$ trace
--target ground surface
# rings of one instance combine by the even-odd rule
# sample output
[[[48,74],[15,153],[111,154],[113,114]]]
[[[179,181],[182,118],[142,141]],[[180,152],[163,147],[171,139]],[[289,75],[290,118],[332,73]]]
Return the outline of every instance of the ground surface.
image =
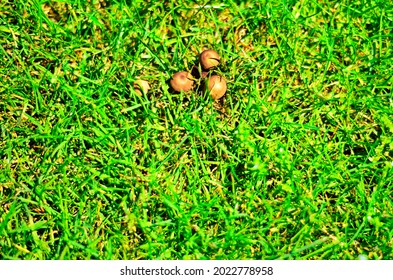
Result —
[[[393,5],[391,1],[250,1],[243,3],[227,0],[199,6],[190,1],[83,1],[1,0],[0,8],[0,259],[358,259],[393,259],[393,98],[392,94],[393,58]],[[222,57],[222,64],[218,70],[228,80],[228,91],[224,99],[215,103],[205,94],[195,92],[178,94],[170,92],[167,81],[175,71],[189,70],[196,64],[198,52],[213,47]],[[138,77],[149,81],[152,90],[140,97],[131,86]]]

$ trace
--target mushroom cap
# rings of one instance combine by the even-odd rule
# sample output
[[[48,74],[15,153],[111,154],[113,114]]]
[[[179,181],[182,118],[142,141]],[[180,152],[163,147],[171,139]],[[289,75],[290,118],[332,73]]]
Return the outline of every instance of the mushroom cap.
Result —
[[[194,82],[193,77],[191,74],[185,71],[180,71],[182,72],[178,72],[173,75],[171,81],[170,79],[170,84],[173,89],[178,92],[182,91],[186,91],[184,92],[190,91],[193,87]]]
[[[224,96],[225,93],[227,89],[227,86],[225,78],[217,75],[213,75],[208,79],[207,84],[208,89],[210,92],[210,94],[213,99],[216,100]]]
[[[218,53],[216,51],[212,50],[204,50],[200,55],[199,59],[201,64],[203,68],[207,70],[219,65],[220,61],[220,57]]]
[[[144,80],[136,80],[133,85],[134,89],[137,93],[138,95],[142,95],[142,93],[146,94],[150,88],[150,86],[148,82]]]

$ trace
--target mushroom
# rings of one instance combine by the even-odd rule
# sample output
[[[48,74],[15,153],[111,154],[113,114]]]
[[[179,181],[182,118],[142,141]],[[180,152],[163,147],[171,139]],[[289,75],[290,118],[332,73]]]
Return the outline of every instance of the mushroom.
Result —
[[[227,85],[224,77],[223,77],[216,75],[212,75],[209,79],[208,77],[207,86],[207,87],[210,92],[211,97],[215,100],[216,100],[222,97],[225,93],[227,89]]]
[[[186,92],[191,90],[192,88],[194,83],[193,76],[189,73],[185,71],[180,71],[182,72],[178,72],[173,75],[171,81],[170,79],[170,84],[173,89],[178,92],[184,91]]]
[[[204,50],[200,55],[199,59],[201,64],[204,69],[208,70],[220,64],[220,57],[218,53],[216,51],[212,50]]]
[[[141,96],[143,94],[141,93],[146,94],[150,88],[150,86],[148,82],[144,80],[136,80],[133,85],[134,89],[137,94]]]

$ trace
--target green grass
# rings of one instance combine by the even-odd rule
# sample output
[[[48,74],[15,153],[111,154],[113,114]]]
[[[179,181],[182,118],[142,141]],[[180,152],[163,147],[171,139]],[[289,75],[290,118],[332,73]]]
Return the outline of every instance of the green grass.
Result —
[[[191,1],[95,1],[1,0],[0,8],[0,259],[357,259],[361,254],[370,259],[393,259],[393,49],[393,3],[389,1],[314,1],[250,1],[246,4],[229,0],[206,4],[215,6],[199,7]],[[168,81],[174,72],[191,69],[197,62],[197,54],[207,48],[214,48],[223,58],[218,71],[228,80],[228,92],[223,100],[214,103],[206,94],[198,92],[176,94],[169,90]],[[138,78],[148,80],[152,89],[142,97],[136,94],[131,85]]]

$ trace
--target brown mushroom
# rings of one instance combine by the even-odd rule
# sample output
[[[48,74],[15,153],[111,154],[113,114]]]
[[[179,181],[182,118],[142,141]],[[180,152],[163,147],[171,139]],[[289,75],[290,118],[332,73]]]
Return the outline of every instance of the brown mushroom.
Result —
[[[223,97],[227,89],[227,86],[225,78],[217,75],[212,75],[207,81],[207,87],[210,92],[211,97],[215,100],[219,99],[219,98]]]
[[[170,79],[170,84],[173,89],[178,92],[183,91],[188,92],[186,91],[190,91],[193,87],[194,82],[193,77],[191,74],[185,71],[181,71],[183,72],[178,72],[173,75],[171,81]]]
[[[212,50],[204,50],[200,55],[199,59],[201,64],[204,69],[208,70],[219,65],[220,61],[220,57],[218,53],[216,51]]]
[[[141,93],[146,94],[150,88],[150,86],[148,82],[144,80],[136,80],[133,85],[134,89],[137,94],[141,96],[143,94]]]

